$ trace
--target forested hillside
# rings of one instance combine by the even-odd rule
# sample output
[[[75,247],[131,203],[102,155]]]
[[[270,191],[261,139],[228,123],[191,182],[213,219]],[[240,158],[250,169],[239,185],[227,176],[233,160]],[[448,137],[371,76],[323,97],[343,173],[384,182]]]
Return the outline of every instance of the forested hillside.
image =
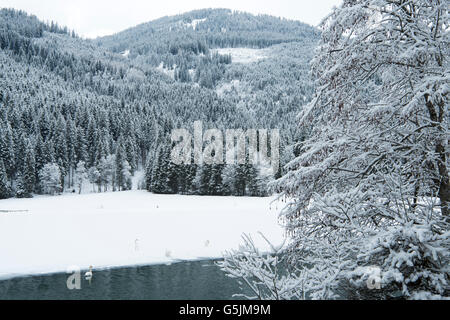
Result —
[[[309,63],[319,36],[317,30],[301,23],[267,16],[256,16],[224,10],[202,10],[150,22],[109,37],[93,40],[84,40],[71,31],[54,23],[46,24],[24,12],[2,9],[0,16],[0,198],[29,197],[36,193],[53,193],[76,190],[87,179],[97,191],[129,189],[134,171],[146,169],[141,187],[156,193],[262,195],[267,193],[266,184],[272,178],[255,165],[218,166],[174,165],[169,160],[171,147],[170,133],[173,128],[191,128],[194,121],[203,121],[204,128],[249,128],[282,129],[281,166],[294,157],[293,142],[300,137],[295,119],[299,107],[311,100],[313,90],[309,75]],[[264,50],[265,58],[249,63],[236,63],[230,54],[220,54],[216,49],[228,47]],[[275,172],[271,176],[278,176],[283,172]]]

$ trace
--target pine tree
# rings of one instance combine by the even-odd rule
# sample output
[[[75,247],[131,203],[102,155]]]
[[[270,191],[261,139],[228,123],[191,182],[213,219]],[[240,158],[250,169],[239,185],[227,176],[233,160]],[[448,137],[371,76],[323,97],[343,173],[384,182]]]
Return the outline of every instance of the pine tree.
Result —
[[[24,163],[22,171],[23,175],[24,197],[31,197],[36,188],[36,178],[35,159],[33,149],[30,143],[29,143],[25,153]]]
[[[128,162],[130,166],[131,174],[134,174],[137,168],[137,162],[138,164],[137,155],[137,149],[138,149],[136,145],[136,137],[130,135],[126,140],[125,147],[126,155],[126,159]]]
[[[64,118],[60,115],[55,128],[57,133],[55,141],[55,159],[60,168],[61,174],[61,184],[64,191],[64,178],[68,172],[69,167],[68,156],[67,141],[66,128],[66,124]]]
[[[161,145],[158,150],[156,158],[155,165],[152,171],[152,179],[151,177],[152,185],[152,192],[156,193],[167,194],[175,193],[176,187],[175,166],[170,160],[170,148],[171,144],[166,144]]]
[[[86,145],[87,149],[87,153],[89,157],[89,166],[91,167],[97,164],[95,160],[100,159],[104,155],[100,155],[100,158],[98,158],[97,148],[99,143],[98,142],[98,132],[93,118],[90,118],[87,130],[86,137],[87,141]]]
[[[84,131],[80,128],[77,128],[76,140],[76,161],[84,161],[85,163],[89,160],[87,148],[87,145]]]
[[[10,190],[7,178],[7,176],[3,160],[1,158],[0,161],[0,199],[6,199],[10,197]]]
[[[120,191],[124,189],[126,189],[126,178],[124,175],[124,166],[126,159],[126,153],[124,148],[122,144],[122,138],[119,138],[119,139],[115,156],[115,182],[117,186],[118,191]]]
[[[223,195],[223,190],[222,173],[224,166],[225,165],[219,164],[214,164],[216,165],[212,165],[211,172],[211,174],[209,184],[209,190],[210,190],[209,194],[219,196],[219,195]]]
[[[74,123],[71,119],[69,114],[69,116],[67,120],[67,132],[66,136],[67,150],[67,157],[68,161],[67,163],[68,167],[69,181],[69,187],[72,187],[74,182],[73,181],[74,170],[77,163],[76,154],[76,128]]]
[[[103,157],[100,161],[100,163],[98,167],[99,168],[100,176],[100,185],[103,185],[104,191],[108,191],[108,186],[111,185],[113,190],[114,190],[115,186],[115,155],[108,155],[107,157]]]
[[[145,182],[146,190],[150,192],[152,191],[152,184],[153,168],[154,168],[152,159],[149,157],[148,157],[145,169]]]
[[[258,171],[256,167],[252,164],[246,164],[245,166],[246,194],[249,196],[259,196],[260,192],[258,182]]]
[[[237,164],[235,168],[234,177],[234,182],[235,196],[245,196],[246,194],[248,179],[247,166],[246,164]]]
[[[47,157],[45,153],[46,152],[45,145],[40,134],[41,133],[37,133],[34,151],[35,155],[35,163],[36,171],[39,172],[48,161]],[[53,161],[53,158],[49,160]]]
[[[48,163],[53,163],[56,161],[54,143],[53,138],[44,142],[44,147],[43,158],[42,160],[44,165]]]
[[[224,195],[237,195],[236,184],[236,173],[237,165],[231,164],[229,165],[225,165],[224,169],[222,171],[222,191]]]
[[[23,168],[25,159],[23,154],[26,154],[28,140],[22,128],[21,127],[15,130],[14,139],[14,143],[15,149],[14,151],[15,159],[14,161],[16,168]]]

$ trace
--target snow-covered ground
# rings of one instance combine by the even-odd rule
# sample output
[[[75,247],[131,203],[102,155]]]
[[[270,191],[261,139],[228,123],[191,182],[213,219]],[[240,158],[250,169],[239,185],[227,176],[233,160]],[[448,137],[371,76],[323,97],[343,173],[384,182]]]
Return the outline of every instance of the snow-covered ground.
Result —
[[[241,86],[239,80],[233,80],[230,82],[223,83],[216,88],[216,91],[219,96],[223,96],[225,94],[223,93],[229,92],[233,90],[240,91]]]
[[[170,78],[175,79],[175,73],[176,65],[173,66],[172,70],[168,70],[170,69],[164,67],[164,63],[162,61],[159,66],[155,69],[158,71],[163,73],[164,74],[168,75]]]
[[[59,196],[38,196],[32,199],[9,199],[0,201],[0,279],[27,274],[65,272],[69,266],[77,266],[85,270],[89,265],[100,268],[147,264],[168,263],[179,260],[189,260],[221,257],[224,251],[239,247],[242,233],[250,233],[261,250],[267,250],[268,246],[257,234],[258,230],[275,244],[282,243],[283,232],[277,221],[277,214],[283,205],[270,198],[207,197],[171,195],[156,195],[143,191],[134,191],[125,192],[90,194],[66,194]],[[9,210],[29,210],[24,212],[3,212]]]
[[[256,62],[260,60],[266,59],[268,57],[269,53],[268,49],[263,49],[241,48],[222,48],[214,50],[214,51],[222,55],[226,55],[230,54],[232,58],[232,63],[239,63],[246,64]]]
[[[186,27],[192,27],[194,31],[195,30],[196,30],[198,24],[199,24],[206,21],[207,19],[208,18],[205,18],[201,19],[195,19],[191,21],[193,22],[184,24]]]

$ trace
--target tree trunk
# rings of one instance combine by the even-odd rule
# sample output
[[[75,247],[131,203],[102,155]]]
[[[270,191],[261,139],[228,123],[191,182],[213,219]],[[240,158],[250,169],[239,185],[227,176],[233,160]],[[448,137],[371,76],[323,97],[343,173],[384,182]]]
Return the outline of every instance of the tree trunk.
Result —
[[[438,187],[438,196],[440,200],[441,212],[443,215],[449,217],[450,188],[449,176],[447,166],[447,155],[445,147],[442,141],[438,141],[436,145],[436,152],[438,155],[438,163],[437,165],[439,174],[439,178],[436,183],[436,187]],[[441,125],[443,121],[444,115],[444,101],[438,103],[439,113],[438,113],[433,104],[429,99],[429,94],[425,94],[425,99],[430,118],[433,127],[438,127],[438,124]],[[443,126],[439,126],[441,128]]]
[[[440,177],[439,190],[438,195],[440,199],[441,211],[443,215],[449,217],[450,188],[449,177],[447,168],[446,163],[446,156],[445,147],[441,143],[437,143],[436,150],[440,156],[440,160],[438,166],[439,173]]]

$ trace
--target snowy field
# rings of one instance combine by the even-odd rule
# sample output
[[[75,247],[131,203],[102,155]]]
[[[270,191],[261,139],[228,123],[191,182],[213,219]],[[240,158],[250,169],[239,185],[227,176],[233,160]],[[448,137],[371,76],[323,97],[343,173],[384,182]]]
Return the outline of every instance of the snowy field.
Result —
[[[91,265],[98,269],[109,267],[150,264],[169,263],[181,260],[191,260],[207,258],[219,258],[225,250],[237,248],[241,242],[241,234],[246,233],[252,234],[256,243],[263,251],[268,249],[267,245],[257,233],[259,231],[275,244],[282,243],[283,232],[277,221],[277,216],[282,203],[272,203],[273,198],[200,197],[196,196],[164,195],[155,195],[142,190],[125,192],[93,194],[66,194],[54,197],[38,196],[32,199],[9,199],[0,201],[0,279],[29,274],[64,272],[71,266],[77,266],[85,270]],[[29,210],[24,212],[4,212],[9,210]]]
[[[221,48],[214,51],[222,55],[231,55],[232,59],[232,63],[239,63],[246,64],[256,62],[260,60],[267,59],[269,50],[265,49],[239,48]]]

